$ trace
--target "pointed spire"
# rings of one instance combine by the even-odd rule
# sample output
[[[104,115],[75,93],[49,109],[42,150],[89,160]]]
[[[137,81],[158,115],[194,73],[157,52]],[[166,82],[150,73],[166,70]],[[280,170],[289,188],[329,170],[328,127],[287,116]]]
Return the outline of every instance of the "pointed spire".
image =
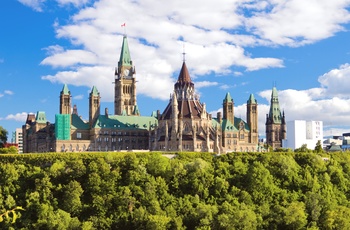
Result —
[[[99,94],[99,93],[96,86],[93,86],[90,94],[93,96],[98,96]]]
[[[68,88],[67,84],[64,84],[63,88],[61,92],[61,94],[68,95],[70,94],[70,92]]]
[[[269,119],[273,122],[271,123],[277,124],[281,124],[282,115],[280,110],[278,97],[278,93],[276,87],[273,87],[271,95],[271,102],[269,114]]]
[[[184,61],[178,78],[176,85],[178,83],[192,83],[192,79],[191,81],[190,75],[185,62]]]
[[[226,93],[228,94],[226,94],[224,99],[223,102],[232,102],[233,100],[229,92]]]
[[[257,104],[257,102],[253,94],[250,94],[250,96],[247,102],[247,104]]]
[[[132,66],[132,63],[130,54],[127,40],[127,36],[125,34],[123,37],[123,42],[122,44],[120,57],[118,65],[121,66]]]

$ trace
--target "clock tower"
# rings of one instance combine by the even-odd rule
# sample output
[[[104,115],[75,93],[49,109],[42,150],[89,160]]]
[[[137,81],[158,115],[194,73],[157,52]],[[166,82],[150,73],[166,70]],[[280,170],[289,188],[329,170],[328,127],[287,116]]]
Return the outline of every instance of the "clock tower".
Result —
[[[126,35],[124,35],[121,50],[120,58],[118,63],[118,67],[116,67],[115,76],[115,88],[114,111],[114,115],[140,115],[138,110],[136,98],[136,87],[135,68],[132,64]]]

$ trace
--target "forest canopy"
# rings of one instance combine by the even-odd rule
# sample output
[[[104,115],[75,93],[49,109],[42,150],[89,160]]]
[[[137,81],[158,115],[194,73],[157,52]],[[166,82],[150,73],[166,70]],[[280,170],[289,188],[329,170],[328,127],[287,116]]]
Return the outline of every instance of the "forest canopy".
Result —
[[[231,153],[218,156],[207,153],[180,153],[171,159],[159,153],[65,153],[0,155],[0,229],[160,229],[346,229],[350,229],[350,156],[346,153],[334,153],[330,155],[298,152],[249,153]]]

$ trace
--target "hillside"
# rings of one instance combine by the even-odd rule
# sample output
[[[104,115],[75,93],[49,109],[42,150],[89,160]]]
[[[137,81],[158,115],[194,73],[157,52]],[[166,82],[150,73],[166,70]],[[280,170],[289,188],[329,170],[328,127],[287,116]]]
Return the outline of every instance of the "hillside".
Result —
[[[346,153],[337,153],[321,156],[314,153],[234,153],[218,156],[214,156],[208,153],[182,153],[170,160],[159,153],[108,153],[73,153],[0,155],[0,213],[4,213],[0,219],[0,229],[189,229],[350,229],[350,156]]]

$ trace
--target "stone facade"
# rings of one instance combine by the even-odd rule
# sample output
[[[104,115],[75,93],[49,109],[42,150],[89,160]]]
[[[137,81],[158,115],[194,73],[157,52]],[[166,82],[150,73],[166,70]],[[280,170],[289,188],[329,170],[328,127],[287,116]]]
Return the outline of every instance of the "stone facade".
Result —
[[[200,102],[199,96],[195,92],[195,88],[185,62],[184,61],[172,94],[168,104],[163,113],[153,112],[151,116],[141,116],[137,105],[136,94],[136,87],[135,68],[132,63],[126,36],[124,36],[120,57],[115,73],[115,87],[114,114],[109,114],[107,107],[102,115],[100,109],[100,93],[94,85],[89,95],[89,121],[84,121],[78,114],[77,107],[72,105],[72,96],[67,85],[63,86],[60,96],[59,114],[55,115],[55,124],[47,123],[44,112],[38,112],[37,116],[30,114],[23,129],[24,152],[63,152],[100,151],[124,151],[139,150],[162,151],[199,151],[222,153],[237,151],[258,151],[258,103],[251,94],[247,102],[247,122],[234,116],[234,102],[228,92],[223,101],[223,116],[220,111],[215,119],[207,112],[205,103]]]
[[[281,112],[279,104],[278,95],[276,87],[273,87],[271,96],[271,100],[269,114],[266,114],[266,143],[274,149],[283,147],[282,146],[282,140],[287,138],[286,137],[286,127],[285,114]]]

